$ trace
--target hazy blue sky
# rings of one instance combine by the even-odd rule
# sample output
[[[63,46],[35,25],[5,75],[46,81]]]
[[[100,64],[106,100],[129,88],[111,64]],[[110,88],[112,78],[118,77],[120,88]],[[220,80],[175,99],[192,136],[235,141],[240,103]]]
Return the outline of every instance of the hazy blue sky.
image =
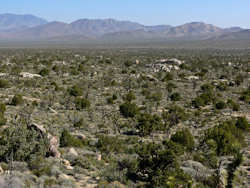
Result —
[[[139,22],[146,25],[166,24],[177,25],[193,21],[201,21],[224,27],[233,26],[238,26],[250,28],[250,0],[1,0],[0,7],[0,13],[33,14],[45,18],[50,21],[56,20],[60,21],[69,22],[82,18],[113,18],[123,20],[129,20]]]

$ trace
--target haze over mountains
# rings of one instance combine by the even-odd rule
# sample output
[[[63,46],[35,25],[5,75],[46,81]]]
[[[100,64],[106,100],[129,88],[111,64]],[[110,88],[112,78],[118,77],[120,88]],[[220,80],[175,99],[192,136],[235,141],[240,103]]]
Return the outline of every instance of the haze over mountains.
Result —
[[[174,27],[169,25],[147,26],[137,23],[129,21],[120,21],[112,19],[80,19],[71,23],[66,23],[54,21],[55,22],[49,22],[44,19],[31,15],[2,14],[0,17],[0,40],[5,41],[131,41],[164,40],[168,41],[175,40],[185,40],[189,41],[210,40],[250,40],[250,30],[243,29],[239,27],[223,28],[201,22],[194,22]]]

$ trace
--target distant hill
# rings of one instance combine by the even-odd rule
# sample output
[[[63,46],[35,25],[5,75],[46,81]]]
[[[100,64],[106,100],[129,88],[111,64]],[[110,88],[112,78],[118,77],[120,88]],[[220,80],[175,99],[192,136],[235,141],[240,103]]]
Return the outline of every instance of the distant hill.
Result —
[[[250,39],[249,30],[245,30],[239,27],[223,28],[201,22],[193,22],[174,27],[169,25],[146,26],[139,23],[128,21],[121,21],[113,19],[80,19],[71,23],[66,23],[54,21],[55,22],[48,22],[44,19],[29,15],[2,14],[0,17],[0,41],[63,41],[61,42],[68,41],[72,43],[77,42],[86,41],[112,43],[133,43],[137,42],[141,43],[146,42],[161,42],[172,41],[211,41],[209,42],[224,40],[246,40]]]
[[[246,40],[250,41],[250,29],[246,29],[248,30],[243,30],[236,32],[229,33],[221,35],[217,37],[213,38],[213,40],[221,41],[224,40]]]
[[[7,14],[0,14],[0,31],[15,30],[19,30],[21,29],[33,27],[41,25],[48,23],[46,20],[32,15],[25,15]]]

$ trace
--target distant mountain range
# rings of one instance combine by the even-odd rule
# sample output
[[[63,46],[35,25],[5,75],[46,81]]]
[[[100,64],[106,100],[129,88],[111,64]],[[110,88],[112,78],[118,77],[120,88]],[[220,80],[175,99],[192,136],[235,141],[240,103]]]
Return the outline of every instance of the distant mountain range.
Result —
[[[80,19],[71,23],[66,23],[54,21],[55,22],[49,22],[44,19],[31,15],[0,14],[0,40],[3,41],[79,41],[121,41],[147,41],[151,40],[160,41],[183,40],[187,41],[206,40],[214,40],[218,41],[223,40],[250,40],[250,30],[244,29],[239,27],[221,28],[213,25],[200,22],[195,22],[189,23],[175,27],[169,25],[147,26],[137,23],[129,21],[120,21],[112,19]]]

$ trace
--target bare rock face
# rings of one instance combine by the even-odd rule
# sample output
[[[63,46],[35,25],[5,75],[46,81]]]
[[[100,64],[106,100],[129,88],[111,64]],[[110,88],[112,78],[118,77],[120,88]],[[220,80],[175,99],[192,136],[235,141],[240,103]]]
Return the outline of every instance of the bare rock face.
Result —
[[[50,149],[51,154],[53,157],[60,158],[61,156],[61,154],[58,149],[59,147],[59,141],[56,137],[51,135],[52,134],[48,134],[48,137],[50,145],[49,151]]]
[[[61,156],[61,154],[58,149],[59,147],[59,139],[58,141],[57,137],[53,136],[49,133],[47,133],[46,129],[42,126],[34,123],[33,122],[30,126],[34,128],[38,131],[45,136],[47,136],[47,137],[49,141],[49,149],[50,153],[53,157],[60,158]]]
[[[100,161],[102,160],[102,155],[101,154],[97,154],[97,160]]]
[[[0,165],[0,174],[3,174],[4,172],[4,171]]]
[[[78,155],[77,151],[73,148],[70,148],[68,154],[69,152],[69,156],[70,155],[77,157]]]
[[[190,160],[186,161],[184,161],[181,167],[181,168],[184,172],[188,174],[192,177],[196,179],[202,180],[200,179],[205,179],[211,175],[212,173],[212,171],[204,166],[199,162]]]

